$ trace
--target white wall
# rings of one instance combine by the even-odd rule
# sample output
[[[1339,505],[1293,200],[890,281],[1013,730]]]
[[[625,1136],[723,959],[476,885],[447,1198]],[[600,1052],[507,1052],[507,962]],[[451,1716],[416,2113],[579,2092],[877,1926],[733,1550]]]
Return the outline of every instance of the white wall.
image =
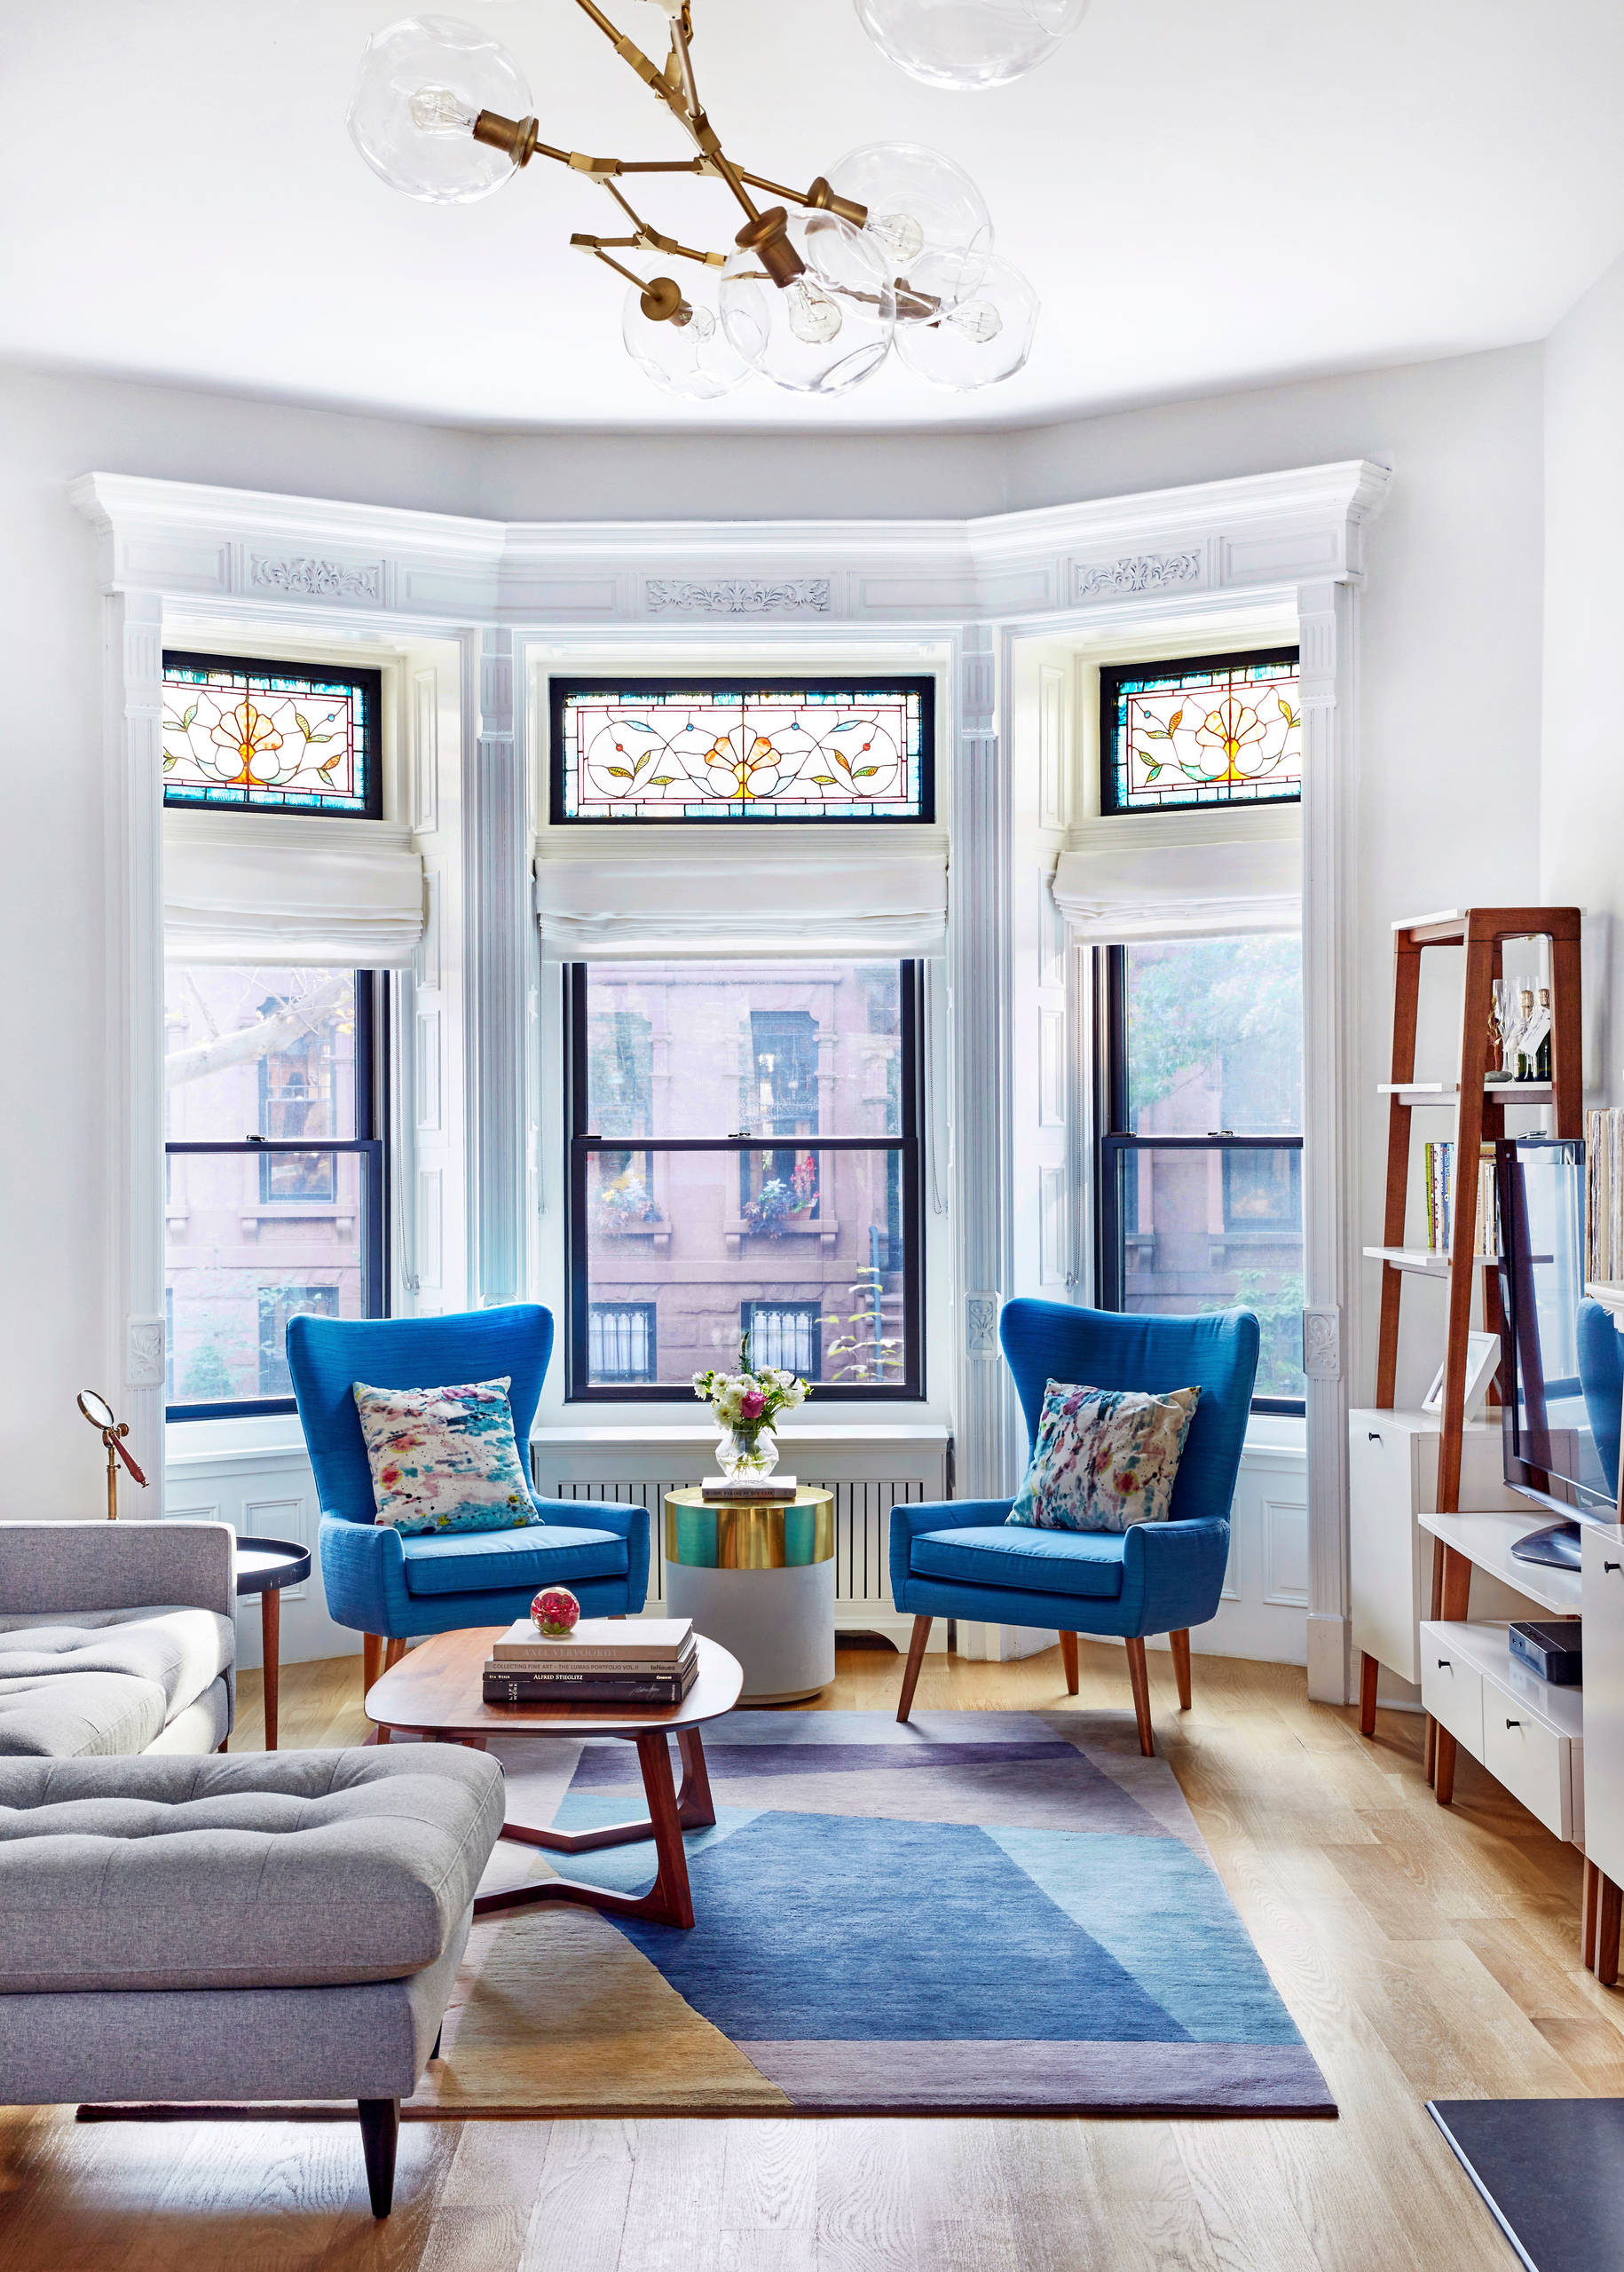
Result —
[[[1392,497],[1371,536],[1363,650],[1364,840],[1360,874],[1367,1086],[1381,1077],[1388,1041],[1388,921],[1419,909],[1533,892],[1537,872],[1541,451],[1541,351],[1526,348],[1340,381],[1304,383],[1026,433],[970,437],[480,437],[220,397],[27,373],[0,373],[0,666],[7,695],[1,746],[6,787],[4,1091],[0,1128],[0,1455],[8,1516],[70,1516],[99,1506],[99,1448],[73,1408],[73,1391],[95,1381],[106,1342],[105,1233],[95,1214],[99,1116],[108,1108],[101,915],[104,864],[99,610],[91,534],[67,503],[67,482],[91,468],[461,512],[598,517],[631,513],[956,515],[1368,454],[1396,465]],[[1378,1118],[1372,1096],[1364,1173],[1368,1220],[1379,1207]]]
[[[1543,746],[1541,824],[1541,896],[1586,911],[1587,1087],[1591,1102],[1617,1103],[1624,1095],[1624,746],[1615,690],[1624,616],[1624,560],[1617,533],[1624,512],[1624,260],[1596,283],[1550,335],[1546,351],[1545,456],[1546,509]]]

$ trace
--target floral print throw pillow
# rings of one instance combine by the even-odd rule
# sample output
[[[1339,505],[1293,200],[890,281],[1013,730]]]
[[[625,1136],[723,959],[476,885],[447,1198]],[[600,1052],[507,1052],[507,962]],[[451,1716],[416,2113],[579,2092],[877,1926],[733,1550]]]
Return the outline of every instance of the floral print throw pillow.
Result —
[[[1175,1476],[1200,1393],[1199,1387],[1180,1388],[1160,1395],[1064,1384],[1048,1381],[1029,1472],[1006,1520],[1009,1525],[1076,1531],[1120,1533],[1135,1524],[1168,1519]]]
[[[351,1384],[373,1477],[377,1524],[407,1534],[467,1532],[518,1526],[541,1521],[526,1484],[508,1394],[509,1377],[469,1385],[395,1389]]]

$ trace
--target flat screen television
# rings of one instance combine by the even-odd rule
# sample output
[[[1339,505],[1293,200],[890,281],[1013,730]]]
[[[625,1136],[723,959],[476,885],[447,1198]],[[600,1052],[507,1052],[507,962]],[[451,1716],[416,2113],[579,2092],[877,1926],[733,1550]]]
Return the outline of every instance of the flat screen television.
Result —
[[[1501,1387],[1504,1478],[1510,1487],[1565,1519],[1518,1541],[1511,1552],[1525,1560],[1579,1567],[1582,1520],[1616,1521],[1621,1406],[1624,1402],[1624,1344],[1608,1310],[1584,1295],[1586,1152],[1581,1140],[1518,1137],[1496,1143],[1497,1248],[1502,1318]]]

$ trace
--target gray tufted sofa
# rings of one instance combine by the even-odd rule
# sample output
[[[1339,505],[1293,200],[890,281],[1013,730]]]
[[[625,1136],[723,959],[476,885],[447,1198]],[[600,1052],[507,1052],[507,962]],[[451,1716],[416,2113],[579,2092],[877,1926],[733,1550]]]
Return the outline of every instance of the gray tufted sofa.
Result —
[[[357,2100],[374,2216],[389,2214],[399,2108],[431,2054],[469,1931],[475,1890],[502,1825],[502,1776],[493,1759],[457,1746],[418,1746],[226,1757],[0,1759],[0,2103]]]
[[[233,1724],[235,1611],[233,1533],[224,1523],[101,1521],[0,1524],[0,1755],[67,1757],[150,1752],[208,1754],[219,1748]]]

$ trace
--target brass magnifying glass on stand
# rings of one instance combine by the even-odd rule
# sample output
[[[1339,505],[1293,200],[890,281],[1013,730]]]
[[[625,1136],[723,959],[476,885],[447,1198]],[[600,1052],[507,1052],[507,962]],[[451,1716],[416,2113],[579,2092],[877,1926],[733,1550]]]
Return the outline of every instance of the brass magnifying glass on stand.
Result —
[[[118,1422],[106,1400],[93,1392],[80,1392],[76,1399],[79,1410],[91,1424],[99,1430],[107,1459],[107,1519],[116,1520],[118,1512],[118,1466],[121,1460],[137,1483],[146,1488],[147,1479],[124,1443],[129,1432],[128,1424]]]

